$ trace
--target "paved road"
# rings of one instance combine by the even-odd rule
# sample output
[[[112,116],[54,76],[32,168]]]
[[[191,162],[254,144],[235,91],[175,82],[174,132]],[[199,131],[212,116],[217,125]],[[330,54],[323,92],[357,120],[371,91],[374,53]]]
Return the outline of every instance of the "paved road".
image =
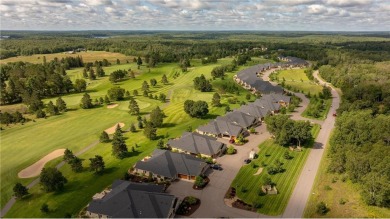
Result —
[[[322,157],[331,132],[334,127],[335,119],[332,115],[339,106],[340,100],[339,94],[332,87],[332,97],[333,95],[332,105],[330,110],[325,121],[323,122],[322,127],[315,141],[315,145],[311,151],[301,173],[296,186],[289,201],[285,211],[282,216],[284,218],[299,218],[303,217],[304,210],[307,202],[309,198],[319,166]],[[318,70],[312,75],[320,81],[320,85],[325,83],[318,75]]]
[[[12,197],[7,203],[1,211],[0,213],[0,217],[3,218],[15,203],[16,201],[15,197]],[[81,150],[74,155],[78,156],[84,153],[90,149],[95,146],[100,142],[97,140]],[[40,182],[39,177],[38,177],[26,186],[29,189],[33,187],[39,183]],[[66,163],[63,161],[56,166],[57,169],[60,169]]]

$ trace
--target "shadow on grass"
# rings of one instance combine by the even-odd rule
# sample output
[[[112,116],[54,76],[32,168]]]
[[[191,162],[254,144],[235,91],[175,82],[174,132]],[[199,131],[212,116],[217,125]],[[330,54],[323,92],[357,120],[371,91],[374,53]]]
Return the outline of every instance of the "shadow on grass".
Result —
[[[177,125],[174,123],[163,123],[162,128],[169,128],[174,127]]]

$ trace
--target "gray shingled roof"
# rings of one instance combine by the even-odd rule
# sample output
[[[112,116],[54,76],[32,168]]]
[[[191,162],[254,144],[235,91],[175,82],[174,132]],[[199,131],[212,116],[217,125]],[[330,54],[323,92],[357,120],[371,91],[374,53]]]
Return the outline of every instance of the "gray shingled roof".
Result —
[[[278,86],[273,85],[268,81],[264,81],[260,79],[258,79],[249,82],[250,86],[257,91],[264,94],[275,93],[281,94],[285,91],[284,90],[281,86],[276,85]]]
[[[234,112],[229,112],[223,116],[220,116],[215,119],[218,120],[222,120],[226,121],[231,122],[240,126],[244,128],[247,128],[254,124],[256,121],[256,117],[246,114],[242,112],[236,111],[232,111]]]
[[[245,105],[244,105],[237,109],[236,110],[253,116],[257,118],[263,118],[272,112],[268,110],[256,105],[252,103],[249,104]]]
[[[280,107],[279,103],[274,102],[267,98],[263,98],[263,97],[261,98],[256,100],[253,104],[258,106],[268,111],[276,111],[280,109]]]
[[[182,174],[192,176],[197,176],[201,174],[203,169],[208,165],[202,160],[194,157],[190,155],[179,153],[174,153],[168,150],[164,150],[156,149],[148,160],[144,161],[138,161],[135,166],[136,169],[145,170],[153,173],[159,175],[170,178],[176,178],[178,174]]]
[[[163,186],[143,183],[142,184],[134,183],[128,181],[116,180],[113,184],[112,191],[101,199],[92,200],[87,209],[90,212],[98,214],[107,215],[108,217],[119,218],[168,218],[170,211],[174,206],[177,199],[175,196],[163,193]]]
[[[216,138],[209,136],[202,135],[197,133],[188,132],[184,132],[186,133],[183,133],[182,137],[178,139],[172,139],[168,141],[168,145],[172,146],[170,147],[178,148],[185,151],[192,153],[199,154],[203,154],[207,155],[212,156],[218,153],[221,149],[224,144],[220,142],[216,141]]]
[[[273,102],[277,102],[281,101],[289,103],[291,101],[291,97],[286,95],[281,94],[277,94],[271,93],[273,94],[266,94],[261,97],[262,99],[266,99]]]
[[[215,135],[226,134],[232,136],[238,136],[243,130],[244,129],[240,126],[224,120],[214,120],[212,121],[211,121],[207,124],[199,127],[198,130],[204,132],[210,133]]]

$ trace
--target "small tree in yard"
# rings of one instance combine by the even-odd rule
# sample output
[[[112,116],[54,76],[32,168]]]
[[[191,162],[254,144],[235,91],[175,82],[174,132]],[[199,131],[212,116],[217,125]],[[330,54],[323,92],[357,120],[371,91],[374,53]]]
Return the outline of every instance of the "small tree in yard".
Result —
[[[44,190],[47,192],[57,191],[62,190],[65,184],[66,182],[67,184],[67,179],[63,176],[61,172],[55,168],[51,167],[47,168],[43,168],[40,175],[40,182]]]
[[[321,215],[325,215],[329,210],[324,202],[320,202],[317,206],[317,208],[316,212]]]
[[[124,140],[122,133],[122,131],[119,125],[117,125],[115,132],[113,136],[112,147],[112,154],[116,157],[121,159],[125,157],[128,151],[127,146]]]
[[[14,187],[13,188],[14,195],[15,197],[20,199],[29,194],[28,189],[28,188],[24,186],[20,183],[16,183]]]
[[[59,111],[61,112],[65,112],[67,109],[67,107],[65,101],[63,101],[63,100],[60,96],[56,101],[56,105]]]
[[[250,101],[248,100],[250,100],[252,95],[248,93],[247,95],[246,93],[246,100]]]
[[[204,178],[200,176],[196,176],[195,180],[194,185],[201,188],[205,186],[205,182]]]
[[[101,134],[99,139],[101,143],[105,143],[110,141],[109,136],[104,130]]]
[[[162,77],[161,83],[162,82],[164,84],[168,84],[169,83],[166,75],[164,74]]]
[[[103,169],[104,171],[105,165],[105,164],[102,157],[98,155],[95,155],[95,157],[89,159],[91,163],[90,164],[90,171],[95,171],[96,174],[102,173]]]
[[[227,154],[231,155],[235,153],[235,149],[231,144],[227,149]]]
[[[157,148],[161,149],[165,149],[164,143],[163,139],[160,139],[157,144]]]
[[[150,116],[150,121],[154,127],[161,127],[163,123],[164,114],[162,110],[157,106],[156,108],[151,111]]]

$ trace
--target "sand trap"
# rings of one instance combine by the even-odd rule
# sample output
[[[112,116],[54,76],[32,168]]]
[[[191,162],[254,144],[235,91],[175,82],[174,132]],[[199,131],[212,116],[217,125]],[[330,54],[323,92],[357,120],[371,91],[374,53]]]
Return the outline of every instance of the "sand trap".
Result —
[[[115,125],[110,128],[109,128],[104,131],[108,134],[114,134],[117,126],[119,124],[119,125],[121,128],[125,126],[125,124],[124,123],[116,123]]]
[[[109,109],[114,108],[118,106],[118,104],[109,104],[111,105],[107,105],[108,110]]]
[[[41,171],[46,163],[56,158],[64,155],[64,153],[65,149],[58,149],[54,151],[45,156],[35,163],[19,172],[18,175],[19,178],[29,178],[37,176],[41,173]]]
[[[252,175],[259,175],[263,170],[263,168],[259,168],[257,172],[254,174]]]

